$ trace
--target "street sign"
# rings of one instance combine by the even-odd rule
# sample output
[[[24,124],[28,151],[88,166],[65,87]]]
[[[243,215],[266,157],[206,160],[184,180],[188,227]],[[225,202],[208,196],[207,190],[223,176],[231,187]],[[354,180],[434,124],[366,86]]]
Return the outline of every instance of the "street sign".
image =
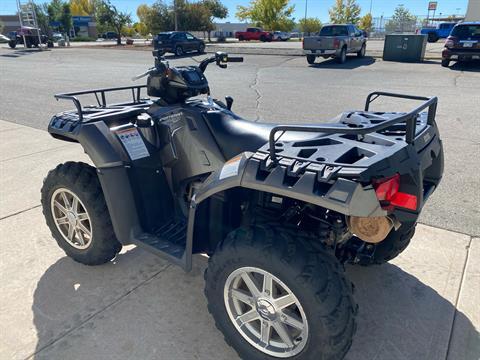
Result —
[[[437,6],[438,2],[436,1],[430,1],[428,5],[428,10],[431,11],[431,10],[435,11],[437,8]]]

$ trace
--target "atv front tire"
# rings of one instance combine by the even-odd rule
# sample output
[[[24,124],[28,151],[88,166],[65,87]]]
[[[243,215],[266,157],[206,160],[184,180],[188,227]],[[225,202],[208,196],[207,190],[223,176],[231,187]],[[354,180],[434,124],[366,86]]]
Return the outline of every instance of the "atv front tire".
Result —
[[[105,263],[114,258],[121,249],[121,245],[116,238],[98,177],[95,168],[81,162],[69,162],[58,165],[55,169],[50,171],[44,181],[41,191],[41,202],[46,222],[54,238],[67,255],[76,261],[88,265],[96,265]]]
[[[219,244],[215,252],[210,258],[208,268],[205,273],[205,292],[208,302],[208,309],[214,318],[217,328],[223,332],[226,342],[236,350],[243,359],[253,360],[285,358],[298,360],[311,359],[342,359],[350,347],[356,327],[355,318],[357,308],[352,295],[352,285],[345,277],[342,265],[315,237],[305,233],[286,230],[281,224],[239,227]]]

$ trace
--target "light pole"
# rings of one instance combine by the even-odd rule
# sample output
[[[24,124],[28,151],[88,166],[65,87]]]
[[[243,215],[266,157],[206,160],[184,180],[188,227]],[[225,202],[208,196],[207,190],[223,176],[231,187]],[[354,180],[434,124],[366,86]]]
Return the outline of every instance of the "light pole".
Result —
[[[372,13],[372,6],[373,0],[370,0],[370,5],[369,12],[371,16]]]
[[[177,2],[178,1],[174,0],[174,30],[177,31],[178,31],[178,25],[177,8]]]
[[[306,24],[307,14],[308,0],[305,0],[305,7],[304,22],[304,29],[305,31]]]

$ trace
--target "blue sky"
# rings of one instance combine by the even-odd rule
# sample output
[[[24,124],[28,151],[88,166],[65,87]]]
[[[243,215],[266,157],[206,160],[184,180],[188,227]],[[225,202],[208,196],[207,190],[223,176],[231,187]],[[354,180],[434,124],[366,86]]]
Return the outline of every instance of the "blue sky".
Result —
[[[372,16],[379,17],[382,15],[386,17],[391,16],[395,7],[399,4],[403,4],[407,8],[414,14],[420,16],[426,15],[429,0],[356,0],[362,9],[362,14],[367,13],[372,2]],[[312,16],[320,18],[324,22],[328,22],[328,10],[334,2],[334,0],[308,0],[308,17]],[[437,14],[464,14],[466,10],[468,0],[438,0]],[[138,5],[144,3],[151,4],[156,0],[111,0],[111,2],[123,11],[130,12],[135,21],[136,19],[136,9]],[[237,5],[247,5],[249,1],[221,0],[229,8],[229,17],[223,21],[237,22],[235,15]],[[14,14],[16,11],[16,0],[0,0],[0,14]],[[294,17],[297,19],[303,18],[305,10],[305,0],[290,0],[290,3],[295,6],[295,12]],[[165,0],[168,3],[174,0]],[[36,2],[41,3],[44,1],[37,1]]]

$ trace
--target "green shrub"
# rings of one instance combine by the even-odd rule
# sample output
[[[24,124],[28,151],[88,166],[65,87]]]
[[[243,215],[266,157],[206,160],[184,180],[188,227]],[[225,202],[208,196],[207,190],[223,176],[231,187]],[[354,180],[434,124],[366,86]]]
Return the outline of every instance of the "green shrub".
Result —
[[[76,42],[83,42],[96,41],[96,38],[85,36],[78,36],[74,38],[69,39],[71,40],[69,41]]]

